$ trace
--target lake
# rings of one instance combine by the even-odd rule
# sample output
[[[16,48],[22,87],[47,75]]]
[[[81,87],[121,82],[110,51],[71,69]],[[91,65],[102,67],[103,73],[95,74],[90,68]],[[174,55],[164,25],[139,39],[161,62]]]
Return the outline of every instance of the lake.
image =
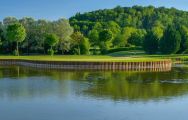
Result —
[[[15,66],[11,67],[5,66],[0,66],[0,120],[188,120],[188,66],[184,65],[178,65],[174,67],[168,72],[135,72],[119,71],[115,72],[109,71],[73,71],[51,70],[46,70]]]

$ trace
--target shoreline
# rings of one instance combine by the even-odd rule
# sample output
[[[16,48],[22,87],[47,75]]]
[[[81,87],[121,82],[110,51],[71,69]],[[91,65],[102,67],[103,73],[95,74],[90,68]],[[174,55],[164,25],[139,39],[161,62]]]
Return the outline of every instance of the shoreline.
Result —
[[[30,60],[12,59],[0,59],[0,65],[5,66],[3,65],[7,65],[11,66],[14,65],[21,66],[37,68],[49,69],[53,69],[72,70],[111,70],[130,71],[170,71],[172,66],[172,61],[169,59],[163,59],[155,61],[143,61],[139,62],[133,61],[132,62],[130,61],[118,62],[120,61],[115,62],[105,61],[50,61],[34,60]]]

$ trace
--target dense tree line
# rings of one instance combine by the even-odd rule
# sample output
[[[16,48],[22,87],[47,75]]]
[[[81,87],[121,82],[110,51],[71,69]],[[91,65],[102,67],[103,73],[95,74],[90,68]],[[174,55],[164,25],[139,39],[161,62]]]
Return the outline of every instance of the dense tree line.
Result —
[[[175,9],[176,8],[166,8],[162,7],[156,8],[152,6],[144,7],[139,6],[127,7],[122,7],[118,6],[113,9],[109,9],[99,10],[82,14],[78,13],[72,17],[68,20],[64,19],[60,19],[56,21],[49,21],[41,19],[37,20],[27,17],[21,19],[17,19],[13,17],[8,17],[3,20],[0,24],[0,54],[13,54],[17,55],[22,54],[46,54],[48,53],[52,55],[55,53],[58,54],[107,54],[109,50],[112,49],[127,47],[142,46],[145,51],[149,54],[162,53],[166,54],[183,53],[187,52],[188,46],[188,12]],[[90,52],[92,49],[92,53]]]
[[[25,18],[19,19],[19,20],[13,17],[7,17],[1,22],[0,27],[0,50],[1,54],[12,54],[19,55],[19,49],[22,54],[45,54],[50,53],[52,56],[55,52],[61,54],[78,54],[76,53],[75,53],[76,45],[78,44],[82,44],[86,45],[81,41],[77,42],[78,38],[78,36],[74,38],[70,36],[73,35],[74,30],[73,29],[70,25],[68,20],[64,19],[60,19],[56,21],[39,20],[35,20],[32,18]]]
[[[79,31],[83,34],[90,39],[91,46],[95,48],[99,47],[100,49],[100,44],[96,44],[101,40],[99,38],[100,32],[106,29],[110,30],[114,36],[108,44],[112,48],[124,47],[133,46],[143,46],[145,51],[150,54],[153,54],[159,52],[166,54],[179,53],[185,52],[188,47],[188,17],[188,12],[175,9],[176,8],[166,8],[162,7],[156,8],[152,6],[144,7],[139,6],[127,7],[122,7],[118,6],[113,9],[109,9],[99,10],[82,14],[78,13],[74,16],[70,18],[70,22],[71,26],[73,26],[75,31]]]

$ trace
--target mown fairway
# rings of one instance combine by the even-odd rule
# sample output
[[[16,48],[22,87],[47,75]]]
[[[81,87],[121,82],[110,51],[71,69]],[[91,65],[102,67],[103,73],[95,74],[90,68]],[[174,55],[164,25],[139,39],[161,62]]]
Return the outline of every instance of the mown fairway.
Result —
[[[120,62],[136,62],[153,61],[157,61],[161,60],[160,58],[146,57],[140,57],[142,56],[137,57],[133,56],[135,57],[121,57],[105,56],[84,56],[86,55],[82,56],[72,55],[56,56],[38,55],[40,56],[0,56],[0,59],[12,59],[29,60],[33,60],[50,61],[100,61],[98,62],[103,61],[112,61],[117,62],[115,61]]]

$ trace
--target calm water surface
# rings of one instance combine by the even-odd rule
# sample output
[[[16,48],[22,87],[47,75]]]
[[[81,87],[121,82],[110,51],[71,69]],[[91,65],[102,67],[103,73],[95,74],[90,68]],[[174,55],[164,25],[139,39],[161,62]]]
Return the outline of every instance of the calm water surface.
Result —
[[[127,72],[81,71],[39,70],[30,68],[14,66],[16,67],[0,67],[0,120],[188,120],[188,67],[183,65],[174,67],[170,72]]]

